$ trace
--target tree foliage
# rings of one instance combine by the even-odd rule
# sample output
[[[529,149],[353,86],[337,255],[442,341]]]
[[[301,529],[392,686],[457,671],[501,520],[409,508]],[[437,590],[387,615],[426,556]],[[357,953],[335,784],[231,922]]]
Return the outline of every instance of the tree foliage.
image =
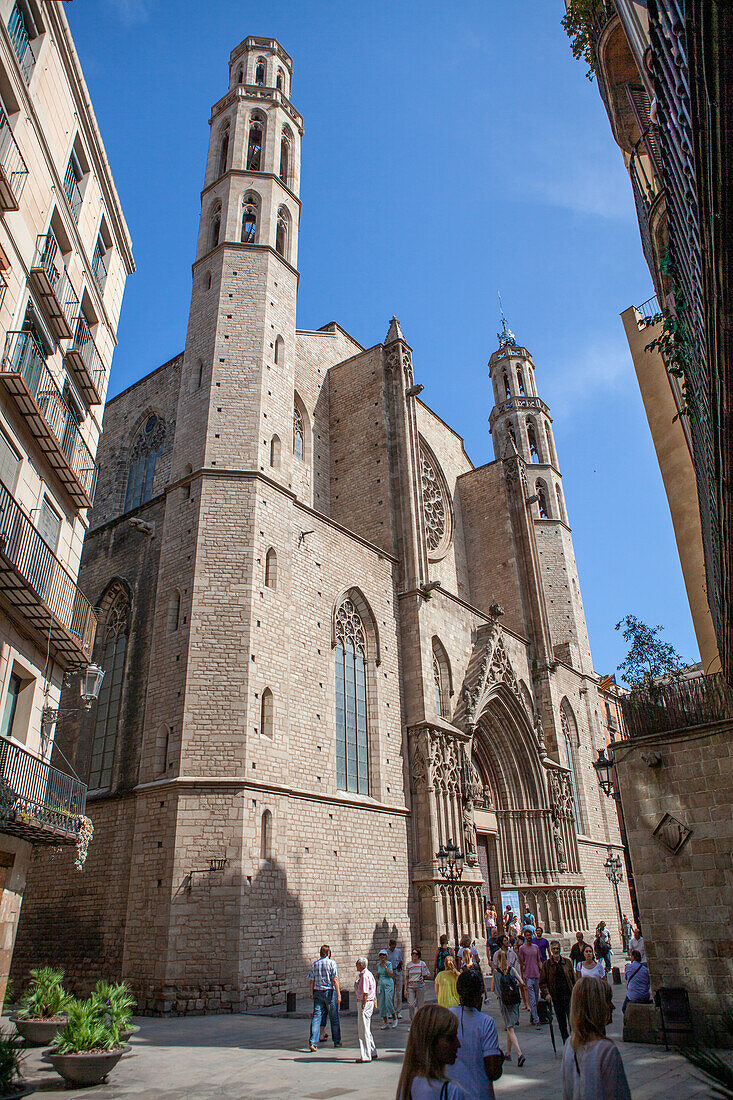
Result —
[[[560,22],[570,40],[573,57],[577,60],[583,60],[588,66],[587,77],[591,82],[594,78],[595,66],[595,56],[590,36],[590,31],[594,14],[599,5],[599,0],[568,0],[566,13]]]
[[[653,681],[658,677],[673,676],[683,670],[685,663],[672,644],[663,640],[660,636],[664,628],[658,625],[653,627],[648,626],[634,615],[627,615],[615,625],[615,630],[621,630],[624,640],[631,645],[625,659],[618,667],[624,681],[632,688],[640,687]]]

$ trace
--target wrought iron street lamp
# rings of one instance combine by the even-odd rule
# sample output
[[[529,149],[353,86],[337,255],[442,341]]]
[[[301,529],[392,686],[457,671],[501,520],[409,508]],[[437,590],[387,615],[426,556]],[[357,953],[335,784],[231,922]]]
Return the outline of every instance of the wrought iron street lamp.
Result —
[[[456,959],[459,943],[457,913],[455,896],[456,884],[461,880],[464,864],[464,855],[450,838],[445,846],[442,845],[436,855],[441,876],[447,884],[450,889],[456,953]]]
[[[620,902],[618,886],[623,880],[622,862],[618,855],[614,855],[611,849],[609,849],[607,859],[604,864],[607,877],[614,887],[616,900],[619,924],[622,942],[626,948],[622,912]]]
[[[82,709],[89,710],[93,704],[98,698],[105,672],[99,665],[92,663],[69,669],[65,675],[67,684],[74,675],[80,676],[80,691],[82,703],[82,708],[77,707],[59,708],[44,707],[42,711],[41,730],[43,739],[47,741],[50,730],[62,715]]]
[[[606,796],[617,798],[614,781],[613,772],[615,762],[612,754],[607,757],[605,748],[598,749],[598,759],[592,764],[597,774],[601,788]]]

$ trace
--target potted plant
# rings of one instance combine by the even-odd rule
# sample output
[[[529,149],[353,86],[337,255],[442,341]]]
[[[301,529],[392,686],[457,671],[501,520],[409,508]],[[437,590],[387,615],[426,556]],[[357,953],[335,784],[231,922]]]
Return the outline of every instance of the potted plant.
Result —
[[[53,1040],[53,1049],[46,1052],[45,1057],[68,1083],[77,1086],[89,1086],[98,1084],[104,1080],[117,1063],[126,1049],[119,1037],[117,1027],[101,1017],[99,1001],[93,996],[86,1000],[75,1000],[67,1006],[68,1018],[64,1027]]]
[[[48,1044],[65,1024],[67,1006],[72,999],[63,986],[63,971],[47,967],[30,970],[30,982],[20,1001],[17,1012],[12,1018],[18,1031],[29,1045],[35,1046]]]
[[[0,1029],[0,1100],[17,1100],[32,1091],[32,1086],[24,1085],[22,1081],[21,1064],[24,1056],[20,1048],[17,1035],[11,1035]]]
[[[98,1006],[101,1019],[116,1029],[120,1040],[125,1044],[138,1028],[131,1023],[133,1010],[136,1006],[136,1002],[131,990],[126,982],[114,983],[99,981],[92,995]]]

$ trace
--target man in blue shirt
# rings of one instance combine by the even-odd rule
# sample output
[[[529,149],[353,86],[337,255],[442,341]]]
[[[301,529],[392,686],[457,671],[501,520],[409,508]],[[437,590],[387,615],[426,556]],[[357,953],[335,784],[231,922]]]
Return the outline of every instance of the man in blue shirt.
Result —
[[[649,1003],[651,999],[650,994],[650,978],[647,965],[642,961],[640,952],[634,949],[630,950],[631,961],[626,964],[624,975],[627,983],[627,993],[622,1008],[624,1012],[628,1003]]]
[[[546,962],[550,945],[548,940],[543,936],[543,929],[541,926],[537,926],[536,931],[532,938],[532,943],[539,948],[540,956],[540,960],[543,965]]]
[[[338,1008],[341,1002],[341,994],[336,963],[330,957],[330,947],[324,944],[320,949],[320,957],[314,961],[310,968],[308,977],[313,1005],[313,1011],[310,1030],[310,1051],[316,1051],[321,1029],[325,1024],[327,1018],[330,1018],[334,1047],[342,1046]]]

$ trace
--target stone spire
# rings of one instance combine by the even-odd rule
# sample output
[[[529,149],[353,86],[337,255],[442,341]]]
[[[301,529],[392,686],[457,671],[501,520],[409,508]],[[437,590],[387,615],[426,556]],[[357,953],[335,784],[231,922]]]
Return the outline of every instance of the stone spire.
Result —
[[[401,341],[405,342],[403,334],[398,320],[394,315],[391,320],[388,332],[384,342],[385,346],[393,343],[397,341]]]

